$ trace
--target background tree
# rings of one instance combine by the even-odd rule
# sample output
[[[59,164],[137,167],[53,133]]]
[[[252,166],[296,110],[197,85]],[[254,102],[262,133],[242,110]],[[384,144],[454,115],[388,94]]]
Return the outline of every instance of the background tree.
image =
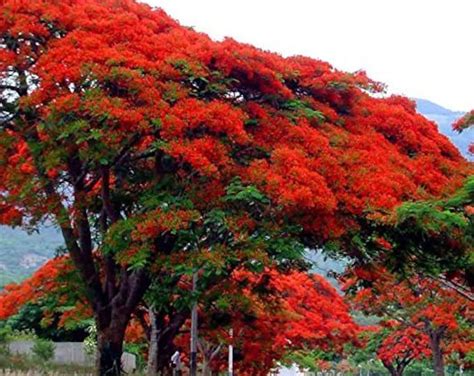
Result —
[[[14,330],[33,330],[38,337],[57,341],[81,341],[87,336],[86,329],[91,324],[92,312],[84,297],[84,290],[76,272],[67,257],[60,257],[48,261],[31,276],[20,283],[7,285],[0,293],[0,322]]]
[[[203,359],[207,370],[222,371],[227,368],[227,345],[232,344],[238,356],[235,362],[236,373],[248,375],[265,375],[291,352],[308,349],[332,352],[341,354],[344,345],[355,340],[359,328],[353,321],[343,300],[332,286],[320,276],[307,274],[303,272],[283,272],[273,269],[257,274],[242,270],[236,271],[233,277],[233,283],[228,291],[223,291],[219,285],[215,290],[220,298],[216,300],[208,300],[206,305],[202,305],[201,310],[207,315],[201,315],[200,337]],[[185,349],[189,336],[185,335],[176,340]],[[231,328],[234,335],[228,334]]]
[[[367,313],[375,314],[390,320],[395,320],[401,328],[402,332],[416,330],[426,336],[431,352],[433,367],[436,375],[444,375],[445,369],[445,360],[450,348],[450,343],[456,343],[460,338],[467,339],[472,335],[472,316],[473,303],[459,294],[454,290],[431,278],[399,278],[380,268],[370,271],[361,269],[353,271],[355,278],[348,279],[346,288],[352,289],[359,283],[359,289],[352,298],[356,307]],[[471,322],[469,326],[463,325],[465,321]]]
[[[225,369],[228,344],[234,344],[236,351],[236,370],[253,374],[265,374],[289,353],[309,349],[341,354],[345,344],[355,341],[359,328],[353,321],[346,305],[335,289],[320,276],[308,274],[302,271],[282,271],[275,268],[256,273],[243,269],[235,270],[230,281],[223,281],[202,293],[199,300],[200,320],[199,335],[202,367],[207,371]],[[68,271],[64,267],[65,259],[49,262],[32,277],[15,288],[11,287],[0,296],[0,302],[7,307],[19,296],[15,292],[27,287],[35,292],[22,301],[15,300],[16,306],[3,316],[2,320],[14,318],[16,313],[31,304],[36,304],[46,300],[48,304],[40,314],[40,321],[49,324],[53,314],[57,314],[58,328],[62,330],[80,327],[80,323],[89,322],[92,314],[74,288],[65,291],[61,282]],[[189,329],[189,281],[181,281],[174,293],[174,311],[170,310],[166,316],[162,310],[157,310],[156,325],[159,352],[148,348],[148,357],[155,357],[157,366],[154,370],[165,371],[169,361],[169,353],[175,351],[175,346],[180,346],[184,360],[188,357]],[[127,329],[126,338],[131,343],[146,344],[152,334],[153,318],[139,308]],[[45,281],[40,281],[39,276],[47,276],[49,289],[42,291]],[[59,272],[45,275],[52,267]],[[234,336],[229,336],[229,328],[233,328]],[[182,320],[176,320],[174,315],[182,315]],[[73,286],[73,281],[69,280],[68,286]]]
[[[396,323],[395,328],[391,328],[389,332],[381,342],[377,351],[377,355],[392,376],[402,376],[407,366],[415,360],[418,360],[431,355],[428,337],[423,333],[411,327],[405,327]]]

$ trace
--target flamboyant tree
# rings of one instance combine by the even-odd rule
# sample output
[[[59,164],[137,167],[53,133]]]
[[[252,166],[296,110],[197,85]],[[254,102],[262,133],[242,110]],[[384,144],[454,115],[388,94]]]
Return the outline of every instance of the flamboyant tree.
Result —
[[[235,353],[235,370],[241,375],[264,375],[290,352],[309,348],[335,352],[341,352],[344,344],[355,340],[358,328],[349,315],[348,308],[333,287],[321,277],[300,272],[283,273],[275,269],[258,274],[242,270],[236,271],[227,286],[216,286],[203,299],[200,305],[199,348],[203,374],[207,375],[212,371],[224,370],[227,365],[227,346],[232,343]],[[188,359],[187,344],[189,340],[189,322],[185,322],[178,330],[175,336],[176,345],[181,349],[184,358]]]
[[[117,373],[124,334],[129,321],[151,283],[173,273],[184,263],[198,269],[194,258],[215,250],[234,257],[234,263],[283,261],[297,257],[269,245],[293,238],[318,247],[353,235],[369,222],[405,201],[446,194],[460,185],[470,168],[447,138],[439,134],[435,124],[418,115],[412,102],[399,96],[379,100],[370,94],[381,89],[361,72],[351,74],[338,71],[326,63],[302,57],[285,58],[230,40],[215,42],[206,36],[179,25],[160,10],[129,0],[27,0],[2,0],[0,20],[0,223],[34,228],[47,219],[60,227],[68,253],[86,288],[87,298],[96,319],[99,337],[98,366],[99,373]],[[225,197],[238,184],[242,193],[267,202],[254,211],[252,205],[237,207]],[[362,254],[355,242],[342,242],[349,256]]]
[[[267,270],[257,275],[244,271],[236,271],[233,277],[233,291],[243,291],[229,299],[220,299],[218,303],[202,308],[210,314],[204,316],[200,333],[204,342],[203,351],[214,357],[206,359],[208,369],[223,370],[226,366],[226,356],[225,345],[232,344],[240,356],[236,364],[236,373],[244,375],[266,375],[288,352],[309,349],[341,353],[345,344],[355,341],[359,330],[349,314],[348,307],[335,289],[321,276],[300,272],[282,273],[276,270]],[[231,291],[223,296],[232,297]],[[232,328],[232,337],[228,332]]]
[[[431,277],[397,277],[380,267],[371,269],[353,268],[345,281],[345,288],[351,298],[354,307],[367,313],[381,316],[386,320],[395,320],[402,333],[406,330],[408,331],[415,330],[427,337],[427,342],[430,348],[434,371],[437,376],[444,376],[445,359],[449,349],[455,349],[458,341],[465,341],[472,336],[472,325],[465,326],[465,322],[472,322],[472,315],[474,306],[473,302],[442,282]],[[464,356],[472,350],[465,347],[459,355]]]
[[[409,364],[415,360],[418,360],[431,355],[428,338],[425,334],[411,327],[405,327],[397,323],[395,330],[392,329],[388,335],[383,339],[377,351],[377,356],[382,362],[392,376],[402,376],[404,371]]]
[[[241,374],[266,375],[271,368],[288,353],[308,349],[341,354],[344,344],[355,342],[359,329],[350,316],[348,307],[333,287],[323,277],[299,271],[283,272],[273,269],[257,274],[241,269],[234,272],[231,280],[214,286],[211,291],[207,291],[201,299],[200,309],[199,345],[203,373],[207,374],[212,370],[224,369],[226,365],[226,345],[233,344],[236,350],[236,370]],[[46,300],[50,302],[43,312],[43,323],[54,314],[59,314],[58,326],[75,327],[74,323],[91,318],[92,312],[74,289],[78,281],[64,285],[65,275],[70,273],[67,261],[63,258],[49,261],[30,278],[17,285],[10,285],[0,295],[1,321],[13,316],[25,305]],[[166,333],[172,344],[181,347],[183,359],[188,359],[189,321],[184,319],[178,325],[172,315],[164,318],[158,330]],[[151,330],[151,317],[135,312],[135,320],[128,326],[126,335],[127,341],[142,343],[150,342]],[[153,354],[149,347],[148,355],[159,356],[160,372],[169,361],[169,351],[165,345],[164,354]],[[180,288],[189,291],[189,287],[182,282]],[[181,292],[183,301],[190,295]],[[232,327],[233,335],[228,334]]]
[[[382,366],[393,376],[402,376],[408,366],[415,361],[427,358],[431,355],[427,336],[414,328],[405,326],[394,320],[385,318],[375,326],[371,326],[361,327],[361,329],[357,346],[350,346],[347,350],[351,364],[352,362],[359,366],[363,364],[367,366],[371,365],[378,368]],[[381,363],[375,362],[376,358]]]
[[[23,281],[19,284],[12,284],[5,286],[4,290],[0,293],[0,320],[4,320],[17,313],[20,308],[26,303],[38,300],[43,296],[58,288],[58,278],[59,270],[58,265],[62,265],[62,261],[53,258],[46,263],[29,278]]]

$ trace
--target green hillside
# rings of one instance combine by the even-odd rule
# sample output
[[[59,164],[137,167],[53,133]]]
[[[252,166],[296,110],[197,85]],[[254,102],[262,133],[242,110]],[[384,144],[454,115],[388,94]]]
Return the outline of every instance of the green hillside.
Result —
[[[63,244],[60,234],[53,227],[42,227],[40,233],[29,234],[18,229],[11,229],[4,226],[0,226],[0,287],[11,282],[17,282],[29,275],[48,259],[54,256],[56,249]]]

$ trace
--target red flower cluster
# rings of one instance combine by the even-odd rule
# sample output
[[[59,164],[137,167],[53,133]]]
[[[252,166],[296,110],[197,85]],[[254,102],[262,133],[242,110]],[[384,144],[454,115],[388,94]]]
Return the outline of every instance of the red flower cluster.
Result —
[[[337,237],[356,225],[353,217],[391,209],[403,201],[443,194],[459,185],[470,169],[452,144],[437,131],[436,125],[416,113],[412,102],[402,97],[376,98],[370,94],[382,90],[381,84],[369,80],[363,72],[349,73],[338,71],[327,63],[303,57],[286,58],[228,39],[216,43],[204,35],[182,27],[160,10],[155,10],[131,0],[73,1],[16,0],[4,2],[0,23],[0,31],[18,37],[25,35],[43,38],[46,48],[32,50],[26,42],[21,44],[16,54],[2,50],[1,70],[7,72],[9,66],[25,65],[41,83],[19,102],[23,110],[36,109],[38,117],[33,125],[44,143],[42,158],[47,161],[49,178],[61,179],[66,168],[63,150],[99,161],[112,159],[128,142],[132,133],[139,139],[133,144],[137,152],[144,152],[157,145],[165,153],[176,159],[182,174],[186,175],[190,168],[198,173],[196,180],[206,176],[208,183],[199,180],[203,192],[196,191],[196,197],[204,196],[208,187],[224,187],[230,178],[238,176],[257,186],[286,209],[286,214],[295,215],[306,230],[324,239]],[[19,161],[1,167],[0,190],[9,192],[13,200],[13,184],[38,185],[38,180],[31,181],[31,175],[38,174],[21,134],[10,132],[11,143],[0,145],[0,157]],[[32,200],[25,216],[45,208]]]
[[[29,278],[24,281],[20,284],[11,284],[6,286],[0,295],[0,319],[4,320],[17,313],[20,308],[26,303],[35,301],[46,295],[57,288],[58,284],[57,278],[62,269],[66,269],[65,259],[62,258],[50,260],[39,269]]]

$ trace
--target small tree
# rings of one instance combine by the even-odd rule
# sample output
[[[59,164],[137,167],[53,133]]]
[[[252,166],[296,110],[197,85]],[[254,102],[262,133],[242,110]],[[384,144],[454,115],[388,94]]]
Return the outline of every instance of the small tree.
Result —
[[[381,342],[377,352],[378,357],[392,376],[402,376],[405,370],[413,361],[422,359],[431,355],[428,337],[423,333],[411,327],[405,328],[395,323],[395,328],[391,328],[390,331]]]
[[[355,307],[367,313],[378,315],[388,320],[394,320],[402,331],[395,331],[394,337],[389,337],[385,347],[389,350],[382,352],[391,363],[394,361],[402,366],[414,356],[421,356],[426,353],[423,349],[424,344],[428,344],[430,350],[434,372],[438,376],[444,376],[445,360],[446,352],[449,348],[449,344],[468,338],[472,335],[472,328],[466,330],[461,324],[464,318],[468,318],[473,307],[473,303],[454,290],[431,278],[414,277],[401,279],[386,272],[383,268],[369,270],[353,269],[353,273],[357,278],[347,279],[345,287],[350,294],[357,282],[360,288],[357,292],[350,296]],[[405,348],[412,348],[406,355]],[[398,357],[393,360],[392,355]]]

